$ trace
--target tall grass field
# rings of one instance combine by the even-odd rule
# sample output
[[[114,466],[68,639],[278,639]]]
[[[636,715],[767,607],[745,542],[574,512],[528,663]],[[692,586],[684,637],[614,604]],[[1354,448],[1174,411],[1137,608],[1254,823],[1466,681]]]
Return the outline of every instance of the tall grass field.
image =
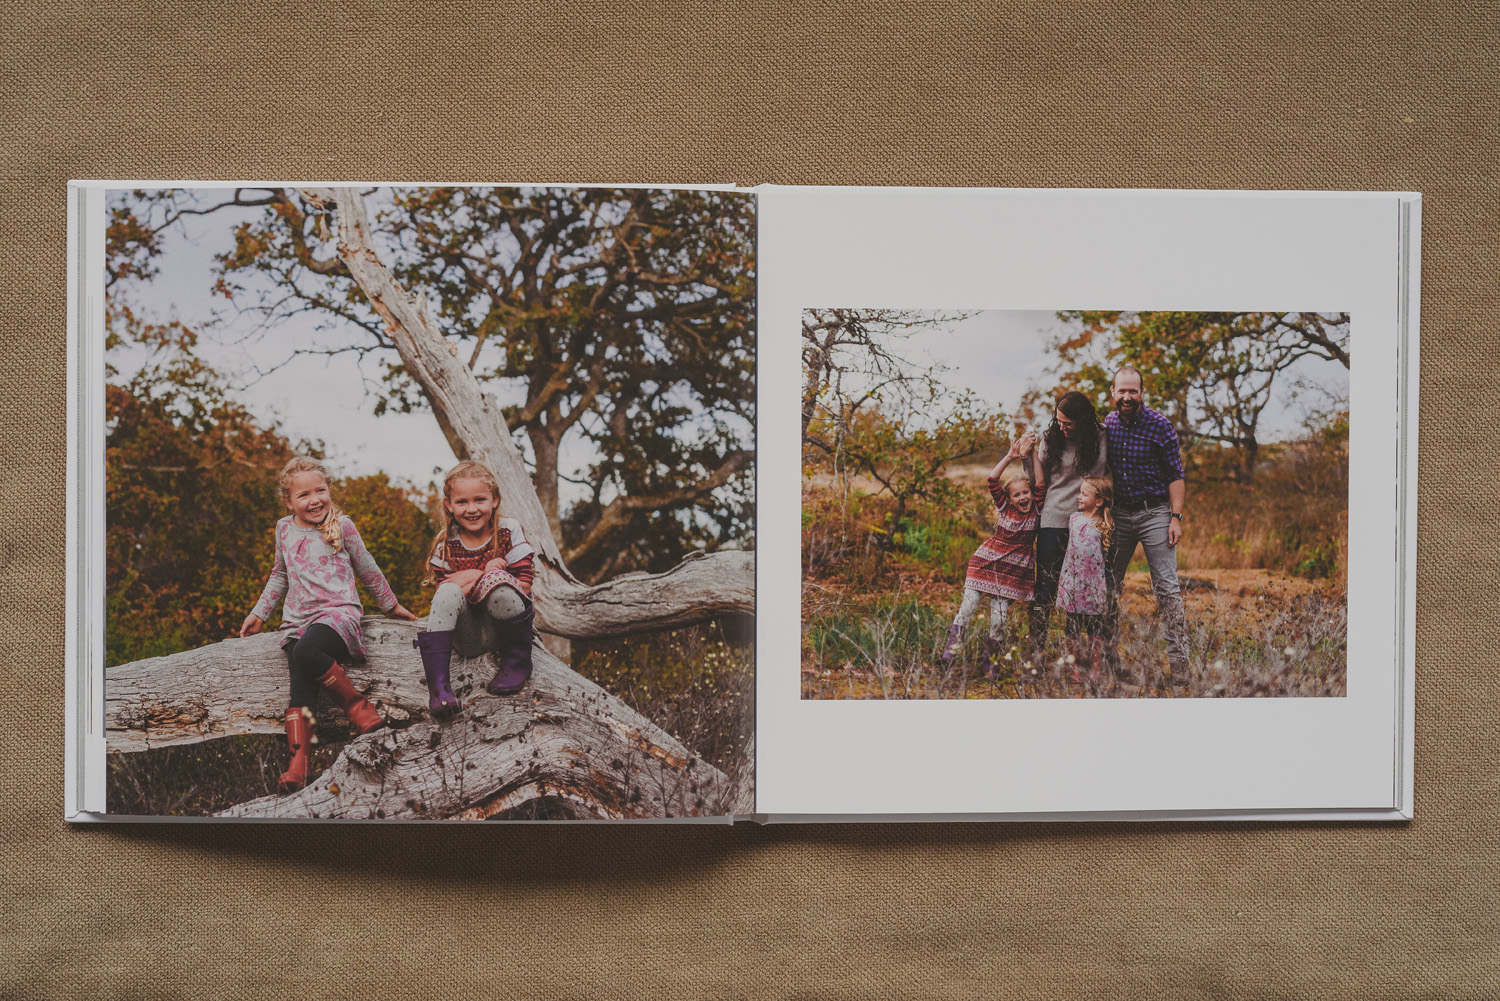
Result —
[[[1063,641],[1061,613],[1054,610],[1042,656],[1030,657],[1025,605],[1013,604],[994,672],[985,672],[982,639],[990,629],[983,602],[958,656],[945,666],[938,657],[960,602],[967,561],[992,528],[995,511],[983,481],[999,454],[979,455],[946,470],[962,500],[944,506],[912,505],[898,518],[894,502],[872,480],[805,471],[802,500],[802,696],[809,699],[886,698],[1266,697],[1342,696],[1346,693],[1348,508],[1347,427],[1346,423],[1296,441],[1264,446],[1252,482],[1238,481],[1214,455],[1193,457],[1189,467],[1184,535],[1177,552],[1191,648],[1187,678],[1171,678],[1146,564],[1138,551],[1123,585],[1117,667],[1081,655]]]

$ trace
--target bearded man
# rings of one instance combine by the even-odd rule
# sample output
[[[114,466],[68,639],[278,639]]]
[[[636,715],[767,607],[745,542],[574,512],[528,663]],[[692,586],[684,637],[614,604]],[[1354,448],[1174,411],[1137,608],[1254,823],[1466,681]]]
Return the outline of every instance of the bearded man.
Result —
[[[1126,569],[1138,545],[1145,551],[1159,616],[1165,625],[1169,666],[1174,687],[1188,684],[1188,640],[1185,613],[1177,571],[1176,547],[1182,537],[1185,478],[1178,433],[1167,417],[1143,405],[1143,380],[1139,370],[1127,365],[1116,371],[1110,387],[1114,409],[1103,422],[1107,443],[1108,461],[1114,484],[1114,528],[1107,559],[1111,599],[1107,635],[1111,663],[1117,663],[1119,599]]]

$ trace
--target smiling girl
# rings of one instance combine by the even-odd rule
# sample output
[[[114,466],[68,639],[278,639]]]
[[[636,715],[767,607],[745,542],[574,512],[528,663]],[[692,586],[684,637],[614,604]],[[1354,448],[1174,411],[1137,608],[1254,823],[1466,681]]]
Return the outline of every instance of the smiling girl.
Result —
[[[296,456],[284,466],[277,480],[282,500],[291,513],[277,522],[275,560],[272,573],[256,605],[239,630],[240,638],[257,633],[284,598],[281,646],[289,661],[290,697],[284,723],[292,755],[291,764],[277,784],[282,794],[302,788],[308,780],[308,757],[317,693],[321,685],[342,706],[357,736],[385,726],[379,712],[353,687],[341,664],[365,656],[361,622],[363,611],[354,580],[360,580],[387,614],[409,620],[417,617],[401,606],[372,555],[364,547],[355,524],[333,502],[325,467],[314,459]]]
[[[1087,477],[1081,482],[1077,509],[1070,514],[1069,541],[1059,575],[1056,603],[1066,614],[1066,638],[1073,657],[1089,666],[1090,674],[1097,675],[1103,650],[1101,635],[1103,617],[1108,610],[1105,562],[1113,531],[1113,484],[1109,477]]]
[[[997,675],[997,655],[1003,643],[1005,625],[1011,602],[1031,602],[1033,595],[1035,564],[1033,552],[1038,520],[1037,507],[1044,495],[1024,471],[1001,480],[1012,461],[1029,456],[1036,442],[1030,433],[1014,441],[989,475],[987,484],[998,515],[993,535],[978,547],[968,564],[961,607],[947,634],[940,658],[943,664],[951,663],[961,645],[966,630],[983,597],[989,597],[989,629],[984,644],[984,671],[988,678]],[[1031,463],[1022,463],[1023,470]]]
[[[534,609],[530,595],[533,576],[533,550],[517,520],[500,515],[500,491],[493,473],[480,462],[464,461],[449,470],[444,479],[443,506],[447,516],[445,528],[437,534],[430,553],[428,582],[437,586],[426,630],[420,631],[414,643],[420,651],[429,691],[429,709],[435,714],[449,714],[461,706],[448,681],[454,649],[464,656],[486,655],[496,672],[487,687],[492,694],[507,695],[520,691],[530,677]]]

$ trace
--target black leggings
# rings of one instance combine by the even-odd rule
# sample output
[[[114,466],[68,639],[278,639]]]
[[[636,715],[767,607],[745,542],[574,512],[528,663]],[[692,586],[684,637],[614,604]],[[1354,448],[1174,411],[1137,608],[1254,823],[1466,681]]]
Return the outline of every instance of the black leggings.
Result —
[[[282,645],[288,660],[290,676],[290,696],[289,707],[315,708],[319,688],[318,680],[336,662],[348,662],[349,654],[345,643],[335,630],[323,623],[314,623],[303,631],[301,637]]]

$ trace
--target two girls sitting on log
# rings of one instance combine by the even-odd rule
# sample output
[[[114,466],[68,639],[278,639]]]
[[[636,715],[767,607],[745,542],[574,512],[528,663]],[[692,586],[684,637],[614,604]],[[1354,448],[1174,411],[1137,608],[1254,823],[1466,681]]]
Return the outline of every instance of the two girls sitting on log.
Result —
[[[285,728],[293,759],[277,784],[281,794],[302,789],[308,780],[313,714],[319,687],[325,688],[346,713],[357,736],[386,725],[375,707],[356,691],[341,665],[366,655],[361,628],[363,611],[354,580],[362,581],[385,613],[408,621],[418,618],[400,604],[377,564],[362,542],[355,524],[333,503],[326,469],[316,460],[295,456],[277,478],[282,501],[292,513],[277,523],[275,563],[269,581],[238,632],[242,638],[258,632],[283,599],[282,647],[288,659],[291,682]],[[498,516],[499,490],[493,474],[480,463],[463,462],[447,473],[442,496],[448,522],[431,547],[429,582],[438,586],[427,625],[413,643],[420,650],[433,713],[448,714],[461,705],[449,685],[449,666],[455,645],[466,656],[487,655],[497,668],[488,690],[507,695],[523,688],[531,673],[532,551],[516,521]]]

